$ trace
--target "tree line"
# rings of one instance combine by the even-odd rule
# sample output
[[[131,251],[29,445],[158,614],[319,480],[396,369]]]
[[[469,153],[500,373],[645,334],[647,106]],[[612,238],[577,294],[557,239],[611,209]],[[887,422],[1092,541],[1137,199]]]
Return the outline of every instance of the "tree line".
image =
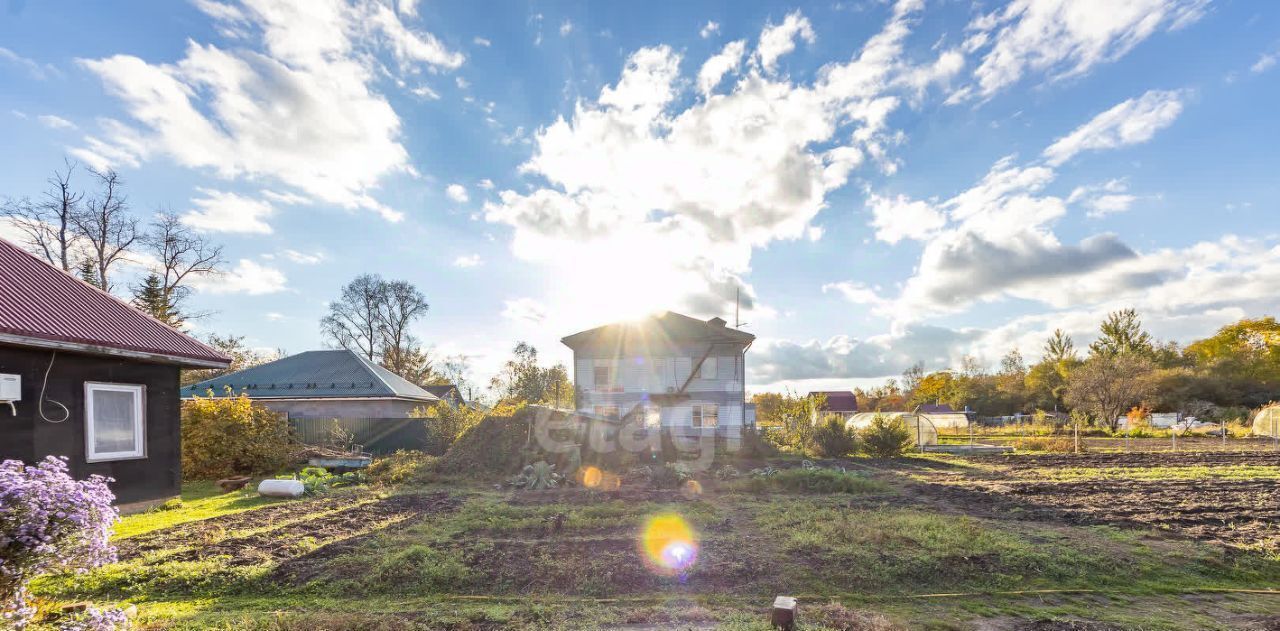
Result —
[[[921,404],[946,404],[957,410],[967,409],[983,417],[1050,412],[1061,421],[1069,418],[1115,430],[1121,418],[1132,411],[1143,415],[1154,412],[1177,412],[1207,420],[1245,420],[1252,410],[1280,398],[1280,324],[1272,317],[1245,319],[1223,327],[1213,335],[1186,345],[1158,341],[1145,329],[1136,309],[1125,309],[1108,314],[1099,327],[1099,337],[1085,349],[1078,349],[1070,336],[1058,329],[1044,342],[1040,361],[1028,366],[1018,349],[1007,351],[995,372],[988,372],[974,357],[963,357],[958,368],[926,372],[919,362],[904,372],[901,379],[889,379],[880,387],[854,389],[860,411],[910,410]],[[796,405],[791,396],[764,393],[756,397],[758,417],[766,424]]]

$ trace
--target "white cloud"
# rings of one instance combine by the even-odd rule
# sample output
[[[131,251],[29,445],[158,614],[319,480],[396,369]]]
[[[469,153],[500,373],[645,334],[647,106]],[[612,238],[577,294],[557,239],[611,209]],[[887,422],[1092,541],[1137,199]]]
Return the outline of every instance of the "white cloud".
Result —
[[[250,295],[261,295],[275,293],[285,290],[287,280],[284,274],[277,269],[261,265],[249,259],[240,259],[232,270],[215,278],[203,278],[191,284],[199,291],[215,294],[244,293]]]
[[[274,207],[269,203],[262,200],[246,197],[233,193],[204,188],[196,188],[202,197],[192,198],[191,203],[196,207],[181,215],[182,222],[200,230],[216,232],[270,234],[273,228],[264,221],[274,213]]]
[[[282,321],[287,319],[286,315],[276,312],[268,312],[263,316],[269,321]]]
[[[515,321],[536,324],[543,322],[547,316],[546,308],[536,300],[529,298],[521,298],[517,299],[504,301],[505,308],[502,314],[504,318]]]
[[[559,27],[559,33],[561,37],[565,37],[572,33],[574,29],[574,25],[571,21],[566,19]]]
[[[706,39],[720,32],[720,24],[714,21],[709,21],[700,29],[699,34],[701,38]]]
[[[455,83],[457,87],[461,90],[465,90],[469,88],[470,84],[467,80],[460,76],[456,76],[455,79]]]
[[[302,195],[292,192],[281,192],[268,189],[264,189],[259,192],[267,199],[278,204],[289,205],[311,204],[314,200]]]
[[[872,225],[876,230],[876,238],[887,243],[895,244],[903,239],[925,240],[945,225],[946,216],[927,202],[919,200],[912,200],[905,196],[887,197],[874,194],[869,194],[868,205],[873,212]]]
[[[90,135],[73,154],[90,164],[135,164],[164,155],[187,167],[208,169],[224,179],[272,178],[315,199],[345,207],[370,209],[395,222],[404,215],[373,198],[372,192],[392,173],[413,173],[405,147],[400,143],[401,123],[388,101],[371,87],[384,68],[370,51],[385,50],[398,62],[402,73],[416,71],[420,64],[439,71],[457,68],[464,58],[448,50],[431,34],[407,29],[390,7],[368,0],[322,4],[297,0],[273,3],[247,0],[239,5],[201,4],[217,21],[256,34],[262,50],[230,49],[190,41],[183,57],[175,63],[151,63],[127,54],[79,62],[102,79],[110,93],[122,100],[135,124],[107,121],[101,135]]]
[[[326,257],[322,252],[307,253],[291,249],[285,249],[280,253],[293,263],[304,265],[313,265],[318,264],[324,261]]]
[[[19,54],[5,47],[0,47],[0,62],[8,63],[23,69],[33,78],[40,80],[45,80],[51,77],[56,77],[61,76],[61,72],[51,64],[42,64]]]
[[[492,190],[496,187],[494,183],[491,179],[485,178],[478,182],[479,187],[484,190]]]
[[[465,203],[469,201],[469,195],[467,190],[463,185],[454,183],[456,184],[450,184],[446,189],[446,193],[449,198],[455,202],[460,203]]]
[[[74,123],[56,115],[42,115],[38,117],[39,122],[50,129],[76,129],[77,127]]]
[[[793,51],[796,45],[795,39],[798,37],[811,44],[816,40],[816,36],[808,19],[803,16],[798,10],[787,15],[781,24],[776,25],[770,24],[765,27],[761,34],[757,51],[758,60],[765,72],[771,73],[776,69],[777,59]]]
[[[1250,68],[1251,72],[1256,74],[1264,72],[1274,66],[1280,58],[1280,53],[1274,52],[1263,54]]]
[[[883,298],[877,290],[860,282],[852,281],[835,282],[822,285],[822,293],[834,292],[839,294],[847,301],[854,304],[869,306],[877,313],[883,313],[887,309],[893,306],[893,301]]]
[[[489,39],[477,36],[478,37],[473,38],[473,43],[479,46],[487,48],[491,46],[491,42]]]
[[[458,256],[453,262],[453,267],[464,268],[471,268],[479,266],[482,262],[479,254],[472,254],[470,255]]]
[[[1002,9],[979,17],[970,23],[964,48],[971,53],[982,51],[982,60],[974,73],[976,84],[956,92],[955,101],[976,97],[986,98],[998,91],[1019,81],[1029,72],[1051,73],[1056,78],[1076,76],[1086,73],[1095,65],[1116,60],[1157,31],[1174,30],[1198,20],[1208,0],[1014,0]]]
[[[1081,204],[1088,208],[1087,216],[1091,218],[1100,218],[1109,214],[1126,212],[1138,198],[1134,195],[1128,193],[1128,186],[1126,181],[1122,179],[1113,179],[1101,185],[1081,186],[1075,188],[1066,201],[1071,204]]]
[[[486,220],[513,227],[512,252],[519,258],[547,265],[549,274],[567,281],[554,289],[552,314],[566,318],[565,329],[667,308],[708,316],[731,312],[736,291],[760,314],[764,309],[742,277],[749,269],[753,249],[781,239],[793,240],[814,236],[812,220],[826,205],[826,194],[845,185],[851,172],[870,157],[887,166],[896,134],[888,129],[888,117],[903,101],[896,96],[895,78],[913,69],[902,58],[903,41],[910,33],[910,3],[900,5],[884,28],[846,62],[829,64],[813,82],[798,84],[749,67],[727,92],[690,103],[681,98],[691,84],[680,75],[680,56],[667,45],[640,49],[631,54],[617,83],[603,87],[596,102],[577,102],[571,115],[542,128],[534,139],[534,154],[520,168],[531,180],[531,187],[502,191],[484,206]]]
[[[424,85],[420,85],[409,90],[414,95],[427,100],[438,100],[441,98],[438,93],[428,86]]]
[[[1151,90],[1139,97],[1127,100],[1098,115],[1066,136],[1057,140],[1043,152],[1050,165],[1060,165],[1083,151],[1114,148],[1143,143],[1151,139],[1155,133],[1171,125],[1183,109],[1183,93],[1179,91],[1165,91]]]
[[[746,40],[737,40],[726,45],[721,52],[707,60],[700,69],[698,76],[698,88],[705,95],[709,95],[714,88],[718,85],[726,74],[738,68],[745,53],[746,47]]]

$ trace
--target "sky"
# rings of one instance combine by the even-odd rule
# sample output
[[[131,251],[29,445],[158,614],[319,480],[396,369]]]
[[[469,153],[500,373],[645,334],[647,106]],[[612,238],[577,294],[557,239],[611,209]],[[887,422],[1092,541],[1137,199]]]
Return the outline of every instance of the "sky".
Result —
[[[846,0],[809,3],[721,2],[646,3],[275,0],[110,3],[0,0],[0,197],[37,196],[64,159],[121,173],[136,214],[170,211],[226,248],[227,275],[199,285],[189,306],[211,314],[193,324],[193,332],[242,335],[251,346],[298,352],[325,346],[318,323],[343,284],[362,272],[410,281],[426,295],[431,309],[413,330],[438,356],[467,355],[476,383],[484,383],[520,339],[533,343],[550,362],[571,359],[558,339],[580,330],[661,310],[739,321],[758,338],[748,353],[749,388],[832,389],[879,383],[921,360],[929,370],[957,366],[967,354],[992,367],[1011,347],[1035,361],[1049,332],[1061,328],[1085,345],[1108,310],[1135,307],[1156,337],[1186,343],[1240,318],[1275,314],[1280,303],[1280,4],[1237,0]]]

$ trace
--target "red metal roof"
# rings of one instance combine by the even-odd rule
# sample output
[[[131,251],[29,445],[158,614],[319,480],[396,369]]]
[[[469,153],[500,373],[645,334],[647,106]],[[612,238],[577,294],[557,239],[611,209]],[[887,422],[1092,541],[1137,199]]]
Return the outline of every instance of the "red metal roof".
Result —
[[[852,391],[817,391],[808,393],[810,397],[817,395],[825,395],[827,401],[821,411],[842,412],[857,412],[858,408],[856,396]]]
[[[18,345],[55,348],[98,354],[127,356],[188,366],[226,366],[230,359],[207,345],[160,322],[113,296],[65,273],[6,241],[0,238],[0,342]]]

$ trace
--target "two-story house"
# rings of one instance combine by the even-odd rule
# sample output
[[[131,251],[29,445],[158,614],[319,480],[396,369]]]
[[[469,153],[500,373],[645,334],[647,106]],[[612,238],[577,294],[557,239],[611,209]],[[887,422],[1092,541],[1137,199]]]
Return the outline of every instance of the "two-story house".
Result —
[[[643,423],[646,428],[666,430],[678,435],[714,433],[738,437],[743,426],[749,424],[745,396],[745,353],[756,337],[728,326],[720,317],[704,321],[668,311],[637,321],[606,325],[566,336],[561,341],[573,350],[577,409],[581,412]]]

